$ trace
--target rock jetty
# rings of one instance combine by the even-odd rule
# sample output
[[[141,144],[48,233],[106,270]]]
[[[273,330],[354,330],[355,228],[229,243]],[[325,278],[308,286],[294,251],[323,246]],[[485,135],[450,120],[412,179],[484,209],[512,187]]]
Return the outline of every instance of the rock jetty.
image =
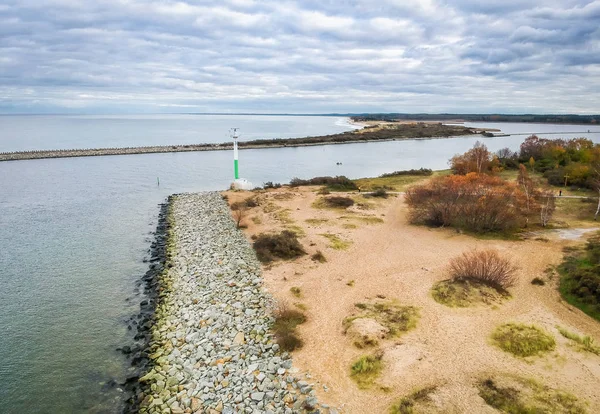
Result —
[[[318,404],[313,385],[296,377],[289,354],[281,351],[269,330],[272,323],[273,300],[262,290],[261,268],[250,245],[234,224],[227,205],[218,192],[171,196],[167,219],[169,223],[166,266],[159,282],[157,302],[148,350],[150,362],[146,372],[140,379],[132,410],[144,413],[337,413],[335,409]]]
[[[452,136],[469,135],[483,132],[462,126],[435,124],[415,123],[417,124],[399,124],[391,128],[371,130],[348,131],[343,133],[321,136],[297,138],[260,139],[239,142],[240,149],[257,149],[339,144],[360,143],[375,141],[386,141],[400,139],[407,139],[442,138]],[[116,148],[76,149],[43,150],[8,152],[0,152],[0,161],[12,161],[51,158],[123,155],[157,153],[232,150],[232,143],[227,143],[176,145],[152,146]]]

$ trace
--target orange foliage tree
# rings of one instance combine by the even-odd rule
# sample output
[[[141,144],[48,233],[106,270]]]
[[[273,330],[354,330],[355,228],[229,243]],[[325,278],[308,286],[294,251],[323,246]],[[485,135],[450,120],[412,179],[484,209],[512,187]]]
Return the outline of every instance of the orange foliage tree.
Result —
[[[538,192],[527,197],[517,182],[508,182],[497,177],[470,172],[465,175],[454,175],[434,178],[429,183],[411,188],[407,190],[405,199],[410,209],[409,215],[411,222],[416,223],[443,226],[449,226],[477,232],[500,231],[508,231],[527,226],[530,217],[539,212],[540,206],[538,199]]]
[[[474,145],[472,149],[461,155],[456,155],[450,159],[450,165],[453,173],[462,175],[473,172],[480,173],[484,173],[491,170],[492,168],[493,157],[485,145],[477,141]]]

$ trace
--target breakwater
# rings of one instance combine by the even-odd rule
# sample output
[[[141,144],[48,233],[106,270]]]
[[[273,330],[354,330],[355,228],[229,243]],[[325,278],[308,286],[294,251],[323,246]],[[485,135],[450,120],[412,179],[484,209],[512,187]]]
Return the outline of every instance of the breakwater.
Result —
[[[281,351],[270,331],[274,302],[262,289],[261,268],[250,245],[232,220],[228,206],[217,192],[178,195],[170,198],[168,213],[168,239],[166,243],[166,263],[158,281],[153,323],[150,329],[150,339],[145,353],[149,361],[144,375],[140,378],[129,410],[144,413],[229,413],[240,412],[295,413],[312,412],[319,407],[324,414],[330,409],[319,406],[312,385],[295,377],[290,355]]]
[[[338,134],[299,138],[271,139],[261,139],[239,142],[240,149],[255,149],[310,146],[396,140],[401,139],[420,139],[443,138],[457,136],[479,134],[486,131],[478,130],[461,126],[456,126],[432,124],[400,124],[391,128],[351,131]],[[116,148],[77,149],[47,150],[22,151],[14,152],[0,152],[0,161],[11,161],[37,159],[119,155],[177,152],[232,150],[232,143],[216,143],[214,144],[201,144],[179,145],[151,146]]]

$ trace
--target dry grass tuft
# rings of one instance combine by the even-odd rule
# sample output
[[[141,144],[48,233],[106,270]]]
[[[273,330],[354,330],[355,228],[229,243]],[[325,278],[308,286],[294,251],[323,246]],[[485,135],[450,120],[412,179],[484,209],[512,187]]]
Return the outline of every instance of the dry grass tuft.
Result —
[[[364,389],[370,388],[375,382],[379,376],[383,368],[383,364],[381,360],[383,355],[379,352],[378,354],[362,356],[351,365],[351,378],[358,384],[359,388]]]
[[[535,381],[519,378],[508,378],[498,379],[488,378],[481,381],[477,384],[479,394],[488,405],[504,413],[515,414],[535,414],[539,413],[558,414],[585,414],[586,411],[583,405],[579,403],[576,397],[570,394],[541,385]]]
[[[425,404],[431,401],[430,394],[434,393],[437,389],[437,386],[430,386],[418,390],[407,396],[403,398],[396,404],[391,407],[389,411],[390,414],[414,414],[417,407],[422,404]]]
[[[288,308],[284,304],[274,313],[275,321],[272,328],[277,342],[282,350],[289,352],[300,348],[303,346],[303,342],[298,336],[296,332],[296,327],[306,321],[306,316],[302,312]]]
[[[431,292],[433,298],[439,303],[452,307],[469,307],[477,304],[494,305],[502,303],[504,300],[510,298],[510,294],[506,291],[502,289],[500,290],[475,280],[444,280],[433,285]]]
[[[533,325],[527,325],[511,323],[507,323],[497,327],[492,336],[494,343],[505,351],[520,357],[527,357],[536,355],[553,350],[555,347],[555,340],[551,335],[540,328]]]
[[[355,202],[352,198],[339,196],[333,196],[329,197],[324,197],[320,198],[313,203],[313,207],[318,208],[346,209],[347,208],[354,205]]]
[[[581,336],[575,333],[568,331],[564,328],[560,327],[557,328],[560,334],[564,337],[576,343],[578,349],[587,352],[595,354],[600,356],[600,346],[597,345],[592,337],[585,335],[586,336]]]
[[[344,250],[348,248],[352,243],[351,242],[342,240],[340,237],[334,234],[328,233],[324,233],[322,234],[318,234],[321,236],[327,238],[330,242],[329,248],[330,247],[335,250]]]
[[[418,308],[411,306],[403,306],[394,301],[384,301],[383,300],[370,303],[358,303],[354,305],[359,311],[355,314],[344,319],[343,326],[346,331],[353,321],[360,318],[369,318],[373,319],[389,330],[387,337],[397,337],[415,327],[419,318],[419,313]]]
[[[328,261],[327,260],[323,253],[319,250],[317,250],[317,252],[312,255],[311,258],[314,261],[316,261],[320,263],[324,263]]]
[[[307,219],[304,221],[308,224],[317,226],[328,222],[330,220],[326,219]]]

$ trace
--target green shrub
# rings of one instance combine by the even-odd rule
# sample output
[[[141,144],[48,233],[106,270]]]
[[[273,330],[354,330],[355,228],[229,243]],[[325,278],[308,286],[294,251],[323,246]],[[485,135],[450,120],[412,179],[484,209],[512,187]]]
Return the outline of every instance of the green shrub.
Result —
[[[281,187],[281,184],[279,183],[274,183],[270,181],[265,183],[264,182],[263,187],[264,189],[268,189],[272,188],[276,189]]]
[[[379,176],[380,178],[384,178],[398,176],[405,176],[403,175],[412,176],[429,176],[433,174],[433,172],[431,169],[421,168],[420,169],[416,169],[396,171],[391,173],[385,173]]]
[[[331,208],[346,208],[351,206],[355,204],[353,199],[347,197],[333,196],[332,197],[328,197],[324,198],[324,201],[325,205]]]
[[[368,194],[369,197],[384,198],[388,198],[388,194],[386,190],[382,188],[380,188]]]
[[[299,242],[296,233],[284,229],[280,234],[259,234],[254,241],[253,246],[259,260],[264,263],[269,263],[277,258],[284,259],[293,259],[306,254],[303,248]]]
[[[577,307],[589,315],[600,320],[600,236],[597,235],[589,239],[584,250],[573,250],[570,254],[557,269],[561,275],[560,286],[560,292],[567,302]]]
[[[353,191],[358,189],[357,185],[351,180],[344,176],[338,176],[334,177],[328,176],[323,177],[316,177],[307,180],[298,178],[293,178],[290,182],[291,187],[305,186],[322,185],[326,186],[329,190],[340,191]]]

